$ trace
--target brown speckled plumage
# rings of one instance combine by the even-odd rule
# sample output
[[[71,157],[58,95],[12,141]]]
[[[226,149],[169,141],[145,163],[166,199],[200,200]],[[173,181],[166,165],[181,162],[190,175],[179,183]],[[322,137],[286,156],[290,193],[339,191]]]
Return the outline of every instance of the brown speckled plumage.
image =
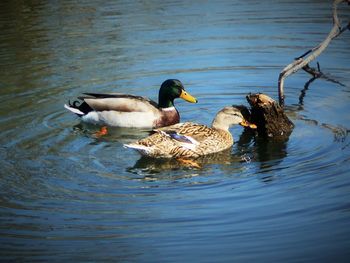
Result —
[[[229,127],[234,124],[238,124],[244,119],[238,108],[232,107],[226,107],[217,113],[211,128],[207,126],[190,122],[176,124],[171,126],[158,129],[155,130],[153,134],[146,138],[140,140],[134,143],[125,145],[126,147],[136,149],[142,154],[152,157],[173,158],[197,158],[204,155],[222,151],[231,147],[234,141],[232,136],[228,130]]]

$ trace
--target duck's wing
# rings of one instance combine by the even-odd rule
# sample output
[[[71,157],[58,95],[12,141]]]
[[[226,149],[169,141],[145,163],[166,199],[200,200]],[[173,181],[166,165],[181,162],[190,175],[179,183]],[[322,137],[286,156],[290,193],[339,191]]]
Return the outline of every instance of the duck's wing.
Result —
[[[170,137],[171,138],[180,142],[185,142],[194,144],[198,144],[202,142],[212,136],[212,135],[215,131],[211,128],[205,125],[189,122],[184,122],[186,123],[181,123],[166,127],[160,128],[153,131],[158,132],[159,132]]]
[[[143,97],[126,94],[110,93],[112,94],[102,93],[84,93],[85,96],[78,97],[82,100],[86,102],[93,110],[98,111],[109,111],[132,112],[148,112],[158,110],[158,104],[150,99]]]
[[[208,138],[205,137],[205,133],[208,133],[212,129],[206,126],[189,122],[181,123],[166,127],[155,129],[153,134],[134,143],[125,145],[125,147],[132,148],[139,151],[142,154],[154,157],[191,157],[196,158],[204,152],[202,148],[206,148]]]

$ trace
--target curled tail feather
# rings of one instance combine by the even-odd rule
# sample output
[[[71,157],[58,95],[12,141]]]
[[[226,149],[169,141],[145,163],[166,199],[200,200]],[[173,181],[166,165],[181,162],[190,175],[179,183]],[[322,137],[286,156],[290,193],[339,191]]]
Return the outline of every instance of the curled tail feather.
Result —
[[[68,104],[69,105],[65,104],[64,106],[65,108],[81,117],[94,110],[84,101],[82,102],[76,100],[71,103],[69,99]]]

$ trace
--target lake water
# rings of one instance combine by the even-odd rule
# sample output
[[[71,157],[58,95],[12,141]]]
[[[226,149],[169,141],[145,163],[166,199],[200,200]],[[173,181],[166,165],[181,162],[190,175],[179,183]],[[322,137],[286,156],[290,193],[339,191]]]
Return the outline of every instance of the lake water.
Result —
[[[0,115],[0,261],[111,262],[349,262],[350,258],[350,125],[350,32],[346,32],[333,42],[318,59],[324,73],[343,85],[317,78],[303,94],[304,85],[311,77],[302,71],[286,79],[286,112],[296,126],[287,142],[275,142],[246,135],[239,126],[231,129],[236,142],[230,150],[203,161],[201,169],[182,166],[178,162],[142,158],[137,152],[123,148],[123,144],[147,136],[147,131],[112,128],[109,135],[98,139],[93,135],[100,127],[80,123],[79,119],[64,109],[63,104],[85,92],[120,92],[146,96],[156,100],[159,86],[167,78],[179,78],[190,93],[199,99],[198,105],[176,100],[182,120],[210,124],[215,113],[225,105],[246,104],[245,95],[251,92],[264,92],[277,100],[277,78],[283,67],[325,38],[332,26],[331,1],[111,1],[1,1],[0,6]],[[344,4],[341,17],[350,19],[350,8]]]

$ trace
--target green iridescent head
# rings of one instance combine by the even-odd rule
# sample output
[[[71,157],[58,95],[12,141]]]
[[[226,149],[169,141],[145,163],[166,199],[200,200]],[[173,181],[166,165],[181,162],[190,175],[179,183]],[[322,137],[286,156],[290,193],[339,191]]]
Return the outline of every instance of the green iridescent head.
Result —
[[[195,98],[187,92],[185,90],[183,85],[179,80],[175,79],[169,79],[165,81],[164,81],[161,86],[159,92],[159,100],[158,104],[160,108],[164,108],[173,107],[174,105],[174,99],[179,98],[181,98],[187,101],[192,103],[196,103],[198,102],[196,98]]]

